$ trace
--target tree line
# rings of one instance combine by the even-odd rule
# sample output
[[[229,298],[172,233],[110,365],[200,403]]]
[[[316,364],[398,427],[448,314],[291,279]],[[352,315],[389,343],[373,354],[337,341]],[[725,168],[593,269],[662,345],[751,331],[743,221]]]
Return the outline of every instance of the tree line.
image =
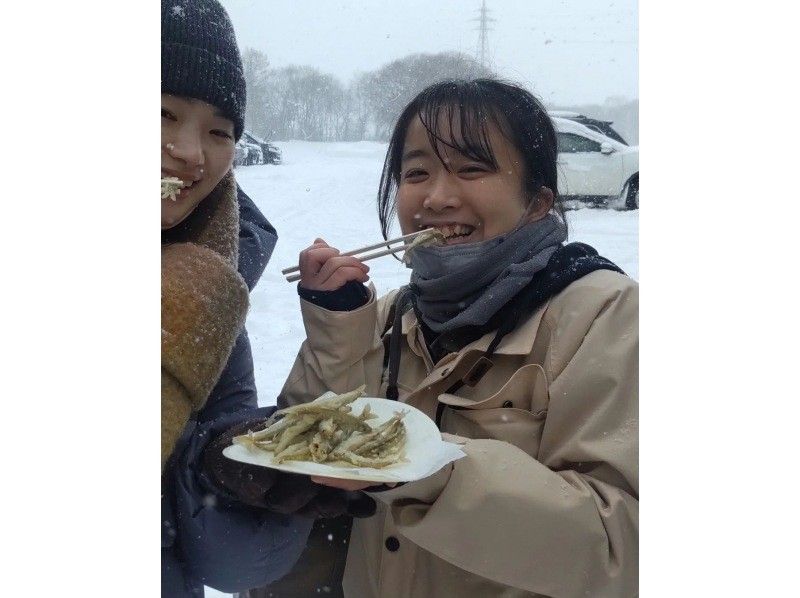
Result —
[[[245,127],[258,136],[270,140],[349,141],[372,140],[387,141],[395,120],[404,106],[423,88],[445,78],[469,78],[493,75],[492,71],[482,66],[474,59],[461,53],[413,54],[356,77],[351,84],[345,85],[334,76],[308,66],[294,66],[271,68],[266,54],[248,47],[243,54],[243,64],[248,96]]]
[[[271,67],[267,55],[249,47],[243,54],[243,65],[247,88],[246,127],[254,134],[267,140],[280,141],[293,139],[312,141],[359,141],[364,140],[387,141],[395,121],[403,107],[420,91],[431,84],[446,78],[468,78],[494,76],[493,72],[470,56],[460,53],[413,54],[391,62],[375,70],[359,75],[347,86],[334,76],[309,66]],[[629,101],[611,97],[604,105],[558,106],[559,109],[574,110],[593,117],[614,120],[616,127],[630,143],[638,143],[638,100]]]

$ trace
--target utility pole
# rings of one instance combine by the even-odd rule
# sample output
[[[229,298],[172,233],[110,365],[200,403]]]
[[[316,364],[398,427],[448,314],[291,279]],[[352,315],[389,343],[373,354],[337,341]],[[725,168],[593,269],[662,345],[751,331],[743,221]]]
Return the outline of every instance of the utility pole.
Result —
[[[490,17],[489,16],[489,12],[486,6],[486,0],[482,0],[482,4],[479,10],[479,17],[471,20],[480,22],[477,29],[479,32],[478,53],[477,57],[481,65],[488,68],[488,59],[487,55],[488,45],[488,30],[490,32],[489,23],[496,20]]]

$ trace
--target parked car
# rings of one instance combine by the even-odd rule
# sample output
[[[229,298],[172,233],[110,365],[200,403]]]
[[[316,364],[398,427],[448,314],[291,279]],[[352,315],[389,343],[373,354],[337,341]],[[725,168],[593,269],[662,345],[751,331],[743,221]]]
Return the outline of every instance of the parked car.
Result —
[[[278,148],[271,144],[256,136],[246,129],[242,136],[246,141],[248,143],[256,145],[260,148],[262,156],[260,164],[280,164],[281,158],[280,152]]]
[[[274,145],[266,142],[262,146],[262,150],[264,154],[264,164],[280,164],[282,159],[280,150]]]
[[[261,149],[257,144],[251,143],[247,143],[248,155],[246,161],[246,165],[256,165],[263,164],[263,153]]]
[[[248,142],[243,135],[241,139],[235,144],[234,166],[247,166],[261,164],[264,162],[263,153],[260,147],[256,144]]]
[[[638,146],[630,146],[579,123],[572,119],[553,117],[552,120],[556,129],[558,145],[558,159],[557,164],[559,193],[565,200],[577,200],[598,205],[607,205],[617,200],[628,209],[637,209],[639,205],[639,155]]]
[[[591,129],[601,133],[608,137],[626,145],[629,145],[617,131],[612,127],[613,121],[607,121],[591,118],[577,112],[563,111],[549,111],[548,114],[552,117],[565,118],[579,123]]]
[[[235,144],[234,163],[234,167],[244,165],[248,155],[249,151],[246,143],[241,139]]]
[[[257,137],[245,129],[240,139],[235,146],[234,167],[264,164],[280,164],[281,158],[280,150],[273,145]]]

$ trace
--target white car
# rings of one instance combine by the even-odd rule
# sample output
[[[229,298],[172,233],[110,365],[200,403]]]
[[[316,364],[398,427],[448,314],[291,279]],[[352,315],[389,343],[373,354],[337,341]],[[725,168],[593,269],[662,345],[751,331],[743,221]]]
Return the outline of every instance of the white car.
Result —
[[[639,153],[638,146],[628,146],[572,120],[556,117],[551,117],[556,130],[558,142],[558,158],[557,165],[559,193],[565,200],[577,200],[598,204],[607,204],[618,199],[627,209],[637,209],[639,205]]]

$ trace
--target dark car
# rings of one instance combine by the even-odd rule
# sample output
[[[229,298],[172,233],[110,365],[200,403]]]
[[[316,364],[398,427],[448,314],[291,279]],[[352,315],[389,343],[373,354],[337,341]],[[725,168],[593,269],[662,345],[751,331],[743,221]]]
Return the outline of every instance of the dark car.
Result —
[[[250,142],[244,136],[235,144],[234,167],[256,165],[264,163],[263,152],[259,145]]]
[[[242,139],[247,143],[257,145],[261,150],[262,157],[259,163],[261,164],[281,164],[281,154],[279,149],[275,146],[254,135],[250,131],[245,130],[242,135]]]
[[[235,145],[234,162],[234,167],[241,166],[245,164],[248,154],[247,144],[240,139]]]
[[[558,111],[557,110],[547,112],[550,116],[572,120],[600,133],[625,145],[629,145],[617,131],[611,127],[614,121],[607,121],[591,118],[576,112],[564,111]]]

